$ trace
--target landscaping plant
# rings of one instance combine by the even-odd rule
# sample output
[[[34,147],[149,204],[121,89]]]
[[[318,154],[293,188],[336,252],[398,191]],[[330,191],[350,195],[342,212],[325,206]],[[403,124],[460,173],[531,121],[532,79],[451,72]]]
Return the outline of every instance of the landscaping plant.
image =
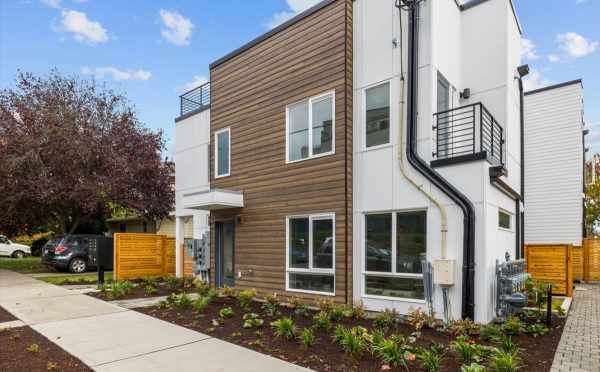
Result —
[[[549,329],[544,324],[538,323],[533,323],[535,324],[530,324],[525,326],[524,331],[526,333],[533,336],[535,339],[536,337],[545,335],[549,333]]]
[[[373,321],[373,325],[378,328],[388,329],[394,326],[398,321],[399,313],[394,309],[386,309],[377,315]]]
[[[463,335],[470,335],[475,334],[479,332],[479,326],[474,322],[470,319],[466,318],[468,319],[463,319],[455,320],[448,325],[449,332],[453,334],[458,336]]]
[[[243,315],[243,321],[244,319],[243,327],[246,328],[256,328],[262,326],[264,322],[264,320],[260,319],[257,313],[248,313]]]
[[[309,347],[313,345],[315,340],[315,336],[313,330],[310,328],[304,328],[298,337],[299,342],[305,347]]]
[[[279,301],[278,301],[276,293],[272,294],[274,295],[269,295],[265,297],[265,302],[262,306],[262,308],[268,316],[273,317],[274,317],[280,314],[279,307]]]
[[[234,314],[234,312],[231,307],[225,307],[219,310],[219,317],[220,319],[224,319],[232,317]]]
[[[250,305],[257,294],[255,290],[244,290],[237,293],[236,297],[238,302],[241,307],[245,309],[249,309]]]
[[[490,349],[485,346],[476,344],[465,336],[460,336],[454,341],[450,345],[451,350],[458,354],[461,364],[470,364],[474,362],[480,362],[484,360],[486,356],[490,355]]]
[[[190,296],[185,293],[176,296],[176,301],[175,299],[174,305],[178,307],[187,307],[192,305],[193,301],[190,297]]]
[[[319,329],[323,329],[327,330],[327,329],[331,328],[331,321],[329,313],[328,313],[324,311],[321,311],[315,315],[313,319],[314,319],[314,327]]]
[[[425,327],[432,328],[435,326],[436,321],[434,317],[427,314],[420,309],[411,309],[408,314],[407,318],[407,322],[417,330],[415,331],[419,331]]]
[[[419,348],[416,354],[419,361],[422,367],[428,372],[436,372],[440,371],[441,367],[444,357],[444,348],[434,347],[428,350],[423,348]]]
[[[461,368],[461,372],[485,372],[486,370],[484,366],[477,363],[472,363],[469,365],[462,365]]]
[[[346,353],[353,355],[361,355],[368,347],[370,338],[367,329],[363,327],[357,326],[349,330],[345,329],[342,334],[339,343],[342,347]]]
[[[516,353],[518,350],[518,346],[512,341],[512,337],[504,335],[503,335],[500,340],[500,347],[504,352],[511,353]]]
[[[492,357],[490,361],[490,367],[492,371],[499,372],[516,372],[519,368],[519,359],[517,351],[511,353],[503,351],[497,350]]]
[[[367,312],[363,302],[362,301],[358,301],[354,306],[351,311],[352,311],[352,317],[355,319],[360,319],[358,320],[366,319],[367,315]]]
[[[513,336],[519,335],[524,329],[524,326],[522,322],[519,317],[512,315],[514,316],[509,316],[505,322],[502,327],[502,330],[507,334]]]
[[[408,370],[408,362],[417,358],[407,346],[408,345],[401,343],[397,338],[389,337],[391,338],[379,340],[376,344],[374,341],[372,348],[373,348],[373,354],[384,363],[395,367],[402,366]]]
[[[502,330],[499,325],[493,324],[487,324],[489,325],[485,325],[480,328],[480,338],[485,341],[500,342],[501,340],[503,335]]]
[[[210,287],[206,281],[202,279],[198,278],[197,277],[194,281],[194,285],[199,296],[205,296],[209,293]]]
[[[296,306],[295,305],[294,312],[295,314],[301,316],[307,316],[309,313],[309,307],[308,305],[304,303],[301,303]]]
[[[200,297],[195,300],[193,304],[194,309],[199,313],[203,312],[210,303],[212,298],[205,296],[204,297]]]
[[[288,340],[293,340],[296,336],[297,328],[293,320],[287,317],[283,317],[271,323],[271,326],[275,335],[278,337],[282,337]]]

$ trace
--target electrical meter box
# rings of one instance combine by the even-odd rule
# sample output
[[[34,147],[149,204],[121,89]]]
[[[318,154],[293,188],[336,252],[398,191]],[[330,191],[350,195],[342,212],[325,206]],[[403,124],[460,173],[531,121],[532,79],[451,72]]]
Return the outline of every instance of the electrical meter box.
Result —
[[[434,284],[446,286],[450,286],[454,285],[455,268],[456,264],[455,260],[442,259],[440,260],[435,260],[433,263],[433,276]]]

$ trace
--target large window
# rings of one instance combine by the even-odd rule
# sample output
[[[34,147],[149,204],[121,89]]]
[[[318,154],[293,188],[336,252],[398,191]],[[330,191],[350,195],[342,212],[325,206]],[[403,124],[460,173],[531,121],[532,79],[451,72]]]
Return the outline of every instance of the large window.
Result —
[[[287,290],[296,291],[312,292],[333,295],[335,291],[334,264],[335,260],[335,217],[332,213],[323,215],[287,217],[287,283]]]
[[[287,151],[286,158],[287,162],[293,162],[334,153],[335,143],[334,133],[335,113],[335,96],[334,92],[330,92],[287,107],[286,113],[287,141]]]
[[[384,145],[390,143],[390,84],[386,83],[375,87],[370,88],[365,91],[366,119],[366,142],[365,144],[367,148]]]
[[[422,261],[426,259],[426,211],[417,211],[415,212],[397,212],[370,214],[365,215],[364,276],[364,295],[423,300],[424,292],[422,277]]]
[[[215,133],[215,170],[216,178],[228,176],[230,175],[230,129],[226,128]]]

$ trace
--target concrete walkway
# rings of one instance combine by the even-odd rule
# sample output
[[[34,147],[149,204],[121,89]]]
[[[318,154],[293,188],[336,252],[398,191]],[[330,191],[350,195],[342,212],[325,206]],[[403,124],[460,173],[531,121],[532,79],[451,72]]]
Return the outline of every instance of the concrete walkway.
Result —
[[[575,372],[596,372],[600,371],[600,284],[581,284],[576,286],[581,290],[575,290],[573,303],[556,353],[551,372],[567,372],[571,371]]]
[[[303,371],[307,370],[281,360],[252,351],[170,323],[56,286],[38,281],[28,276],[0,269],[0,305],[22,321],[97,371],[125,372],[148,371],[197,371],[234,372]]]

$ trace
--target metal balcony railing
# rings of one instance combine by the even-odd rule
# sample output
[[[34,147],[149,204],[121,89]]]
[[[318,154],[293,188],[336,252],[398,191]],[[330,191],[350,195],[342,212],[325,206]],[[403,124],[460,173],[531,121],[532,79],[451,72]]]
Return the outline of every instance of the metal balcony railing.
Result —
[[[435,148],[433,154],[434,160],[469,159],[471,155],[485,158],[494,165],[504,165],[504,130],[482,103],[476,103],[440,112],[434,114],[435,124],[433,128],[435,136]]]
[[[181,95],[180,98],[180,114],[181,116],[206,108],[210,107],[210,81]]]

